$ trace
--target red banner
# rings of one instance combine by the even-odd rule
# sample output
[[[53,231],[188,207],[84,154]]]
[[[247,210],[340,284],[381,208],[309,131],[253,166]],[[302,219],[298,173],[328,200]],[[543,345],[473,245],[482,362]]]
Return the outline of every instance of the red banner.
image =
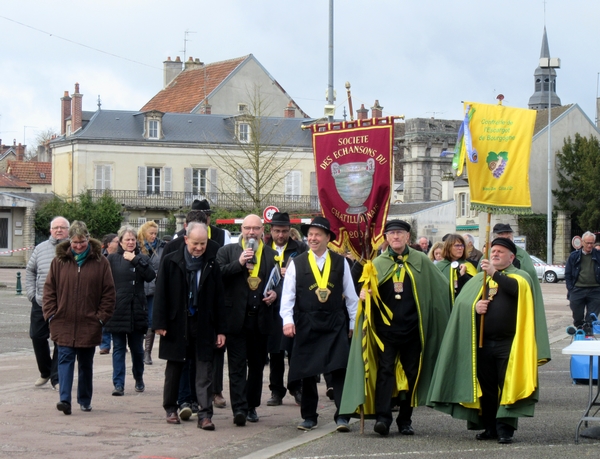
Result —
[[[333,245],[340,248],[347,244],[357,257],[361,255],[361,238],[367,228],[361,214],[364,215],[371,232],[371,247],[367,247],[367,256],[370,257],[372,249],[379,246],[383,238],[383,229],[388,213],[392,179],[393,117],[388,117],[354,121],[312,125],[314,156],[319,198],[323,214],[331,222],[331,229],[338,235]]]

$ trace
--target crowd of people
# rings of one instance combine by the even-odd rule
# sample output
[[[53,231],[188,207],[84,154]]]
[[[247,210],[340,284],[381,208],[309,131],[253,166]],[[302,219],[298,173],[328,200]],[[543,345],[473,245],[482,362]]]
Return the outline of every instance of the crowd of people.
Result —
[[[335,403],[334,421],[338,432],[349,432],[349,419],[360,414],[375,420],[374,431],[383,436],[389,435],[395,407],[398,412],[395,422],[401,435],[414,435],[413,408],[425,405],[467,421],[468,428],[481,430],[476,439],[512,443],[519,416],[532,416],[539,394],[537,367],[551,359],[540,285],[529,255],[512,241],[513,231],[509,224],[496,224],[488,256],[479,251],[471,234],[449,234],[434,245],[424,236],[411,245],[411,224],[401,220],[389,220],[384,227],[385,241],[373,262],[344,257],[329,248],[336,235],[325,217],[316,217],[296,231],[287,212],[275,212],[266,235],[261,217],[251,214],[243,219],[239,241],[231,244],[229,234],[210,223],[210,203],[196,200],[182,230],[167,243],[159,238],[157,224],[147,221],[139,230],[127,225],[100,241],[91,238],[85,223],[57,217],[50,223],[50,238],[36,247],[27,266],[26,291],[32,304],[30,334],[40,374],[36,387],[50,382],[59,392],[58,410],[70,414],[75,359],[78,363],[77,401],[82,411],[91,411],[94,348],[105,354],[112,353],[114,397],[126,394],[126,352],[129,347],[135,392],[145,392],[144,367],[152,362],[155,335],[159,337],[158,357],[166,361],[163,396],[166,423],[179,424],[197,413],[198,428],[213,431],[213,407],[226,408],[222,382],[226,352],[229,376],[229,404],[235,426],[258,422],[265,367],[269,372],[270,406],[280,406],[288,393],[300,408],[299,430],[311,430],[318,425],[319,380],[325,379],[327,396]],[[590,314],[599,312],[600,260],[593,233],[583,235],[583,248],[572,253],[567,266],[567,280],[575,326],[588,327]],[[50,354],[49,337],[54,343],[54,355]]]

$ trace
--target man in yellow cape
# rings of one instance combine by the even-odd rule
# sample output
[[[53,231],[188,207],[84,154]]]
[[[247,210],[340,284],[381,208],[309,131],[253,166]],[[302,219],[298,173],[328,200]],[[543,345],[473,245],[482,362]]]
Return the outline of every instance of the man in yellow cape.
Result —
[[[411,418],[413,407],[425,404],[433,369],[450,312],[450,294],[447,280],[425,254],[409,247],[410,225],[402,220],[393,220],[386,223],[384,231],[389,248],[373,261],[366,264],[361,279],[363,300],[360,304],[352,340],[340,413],[355,415],[359,406],[363,406],[365,416],[376,420],[375,431],[387,436],[392,420],[392,406],[397,400],[400,408],[396,422],[401,435],[414,435]]]
[[[537,367],[549,361],[550,355],[541,355],[539,349],[549,348],[547,330],[536,330],[537,322],[535,315],[539,313],[534,306],[535,292],[532,288],[533,282],[528,274],[511,264],[518,250],[510,239],[496,238],[492,243],[491,260],[482,260],[481,267],[488,275],[488,300],[482,299],[484,274],[480,273],[467,283],[457,298],[445,333],[432,381],[427,404],[456,418],[467,420],[468,429],[486,429],[475,437],[479,440],[497,439],[501,443],[512,443],[514,431],[517,427],[518,417],[533,415],[539,392]],[[483,348],[478,348],[479,314],[485,314]]]

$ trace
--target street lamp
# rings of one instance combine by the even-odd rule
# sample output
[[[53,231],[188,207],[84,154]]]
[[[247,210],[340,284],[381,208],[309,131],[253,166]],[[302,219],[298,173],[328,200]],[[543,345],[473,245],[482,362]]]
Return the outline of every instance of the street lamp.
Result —
[[[552,69],[560,68],[560,58],[541,57],[539,62],[540,68],[548,69],[548,127],[547,131],[548,139],[548,168],[547,213],[547,263],[552,265],[552,257],[553,253],[552,246],[552,158],[551,135],[551,116],[552,74]]]

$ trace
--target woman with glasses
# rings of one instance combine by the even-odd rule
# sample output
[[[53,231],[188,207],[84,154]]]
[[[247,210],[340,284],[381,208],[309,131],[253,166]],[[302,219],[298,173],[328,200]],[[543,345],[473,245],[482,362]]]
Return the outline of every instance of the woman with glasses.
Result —
[[[149,258],[140,252],[137,246],[137,234],[135,229],[130,226],[124,226],[119,229],[118,234],[120,242],[117,252],[108,256],[116,289],[116,302],[115,309],[112,319],[105,325],[105,330],[111,333],[113,338],[113,396],[124,396],[125,377],[126,373],[125,356],[127,343],[129,346],[132,362],[132,371],[135,381],[135,392],[143,392],[146,388],[143,380],[144,366],[143,340],[148,327],[148,316],[144,283],[152,281],[156,276],[154,269],[149,262]]]
[[[51,337],[58,345],[58,364],[60,400],[57,404],[57,409],[67,415],[71,414],[71,394],[73,382],[75,358],[78,362],[78,377],[77,400],[83,412],[91,411],[93,368],[93,359],[96,346],[100,344],[103,324],[108,321],[113,313],[115,301],[115,289],[110,267],[108,262],[101,252],[101,243],[91,238],[84,222],[74,221],[69,230],[69,240],[60,243],[56,249],[56,256],[53,260],[44,286],[43,307],[44,318],[49,322]]]
[[[450,234],[445,241],[442,250],[442,255],[443,259],[436,264],[448,280],[453,304],[455,298],[460,292],[462,288],[471,278],[477,274],[476,268],[470,263],[466,261],[465,242],[462,236],[458,234]]]

